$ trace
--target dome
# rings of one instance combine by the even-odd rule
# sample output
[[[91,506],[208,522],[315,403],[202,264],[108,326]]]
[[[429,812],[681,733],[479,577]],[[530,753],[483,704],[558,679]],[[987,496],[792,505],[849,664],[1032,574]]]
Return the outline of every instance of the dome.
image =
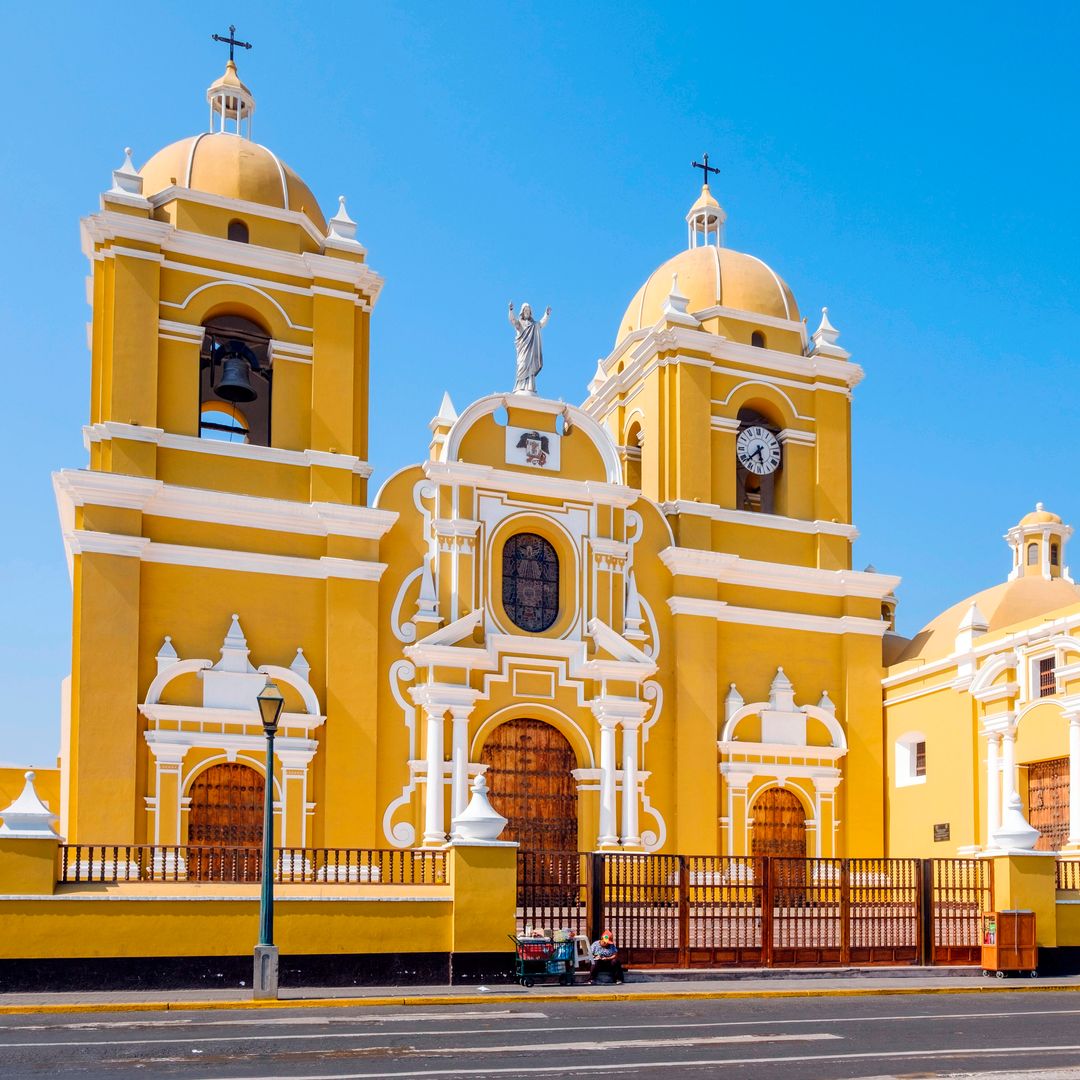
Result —
[[[1045,579],[1040,576],[1021,576],[982,591],[952,606],[918,632],[893,662],[917,660],[930,661],[941,659],[953,652],[961,624],[973,603],[985,618],[991,632],[1080,603],[1080,587],[1063,577]]]
[[[753,256],[709,243],[682,251],[656,269],[636,293],[620,323],[616,343],[629,333],[660,322],[665,301],[672,289],[672,276],[678,274],[678,290],[689,299],[687,310],[692,313],[719,305],[749,313],[796,321],[801,317],[791,289],[767,264]]]
[[[165,147],[148,160],[140,171],[143,181],[143,193],[147,198],[173,185],[181,186],[216,195],[304,213],[321,233],[326,233],[326,223],[315,196],[299,176],[266,147],[231,132],[214,132],[188,137]]]
[[[1053,525],[1062,525],[1063,519],[1058,515],[1045,510],[1043,504],[1040,502],[1036,504],[1036,509],[1023,517],[1019,523],[1019,526],[1052,524]]]

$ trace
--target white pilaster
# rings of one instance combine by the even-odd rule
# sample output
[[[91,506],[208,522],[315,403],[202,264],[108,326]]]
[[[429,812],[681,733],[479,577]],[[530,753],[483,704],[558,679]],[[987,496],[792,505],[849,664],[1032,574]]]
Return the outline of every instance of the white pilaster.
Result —
[[[599,719],[600,725],[600,768],[601,772],[599,828],[598,847],[616,846],[619,840],[616,830],[616,734],[618,721],[610,717],[603,717]]]
[[[992,835],[999,827],[1001,822],[1000,799],[1000,786],[1001,782],[999,760],[1000,735],[996,733],[990,733],[987,737],[987,761],[986,784],[987,814],[987,826],[988,844]]]
[[[423,840],[425,845],[443,845],[446,841],[443,798],[444,780],[443,776],[444,744],[443,729],[446,706],[434,704],[424,704],[426,720],[426,756],[425,825]]]
[[[472,710],[472,705],[456,705],[451,707],[452,725],[452,820],[464,813],[470,800],[468,773],[468,720]]]
[[[1012,796],[1016,791],[1015,742],[1015,730],[1009,729],[1001,734],[1002,744],[1002,806],[1008,806]]]
[[[638,735],[641,721],[623,720],[623,813],[622,842],[625,847],[637,848],[641,846],[641,839],[639,831],[638,764]]]

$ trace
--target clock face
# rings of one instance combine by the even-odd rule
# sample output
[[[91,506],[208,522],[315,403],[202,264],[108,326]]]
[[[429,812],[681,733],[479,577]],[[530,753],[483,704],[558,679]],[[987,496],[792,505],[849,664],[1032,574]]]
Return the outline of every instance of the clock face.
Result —
[[[780,445],[775,435],[766,428],[754,425],[743,429],[737,437],[736,448],[738,462],[747,470],[758,475],[766,475],[775,471],[781,463],[781,452]]]

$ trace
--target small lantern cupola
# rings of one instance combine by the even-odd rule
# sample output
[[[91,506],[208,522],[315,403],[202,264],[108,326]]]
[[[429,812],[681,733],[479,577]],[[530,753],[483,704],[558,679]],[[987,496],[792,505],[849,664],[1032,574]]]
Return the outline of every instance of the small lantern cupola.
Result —
[[[1065,546],[1074,529],[1063,523],[1061,517],[1046,510],[1040,501],[1034,511],[1024,516],[1019,523],[1011,528],[1005,537],[1012,551],[1012,568],[1008,580],[1029,576],[1039,576],[1046,580],[1060,577],[1071,581],[1065,561]]]
[[[210,132],[222,132],[235,134],[248,139],[252,139],[252,118],[255,108],[255,101],[251,92],[239,78],[235,62],[230,57],[223,75],[207,89],[207,100],[210,106]]]
[[[719,174],[719,169],[709,165],[709,156],[706,152],[703,156],[703,164],[693,162],[693,167],[702,169],[704,181],[700,195],[691,207],[686,216],[688,227],[688,248],[711,245],[722,247],[722,231],[726,218],[726,214],[711,193],[708,182],[710,173]]]

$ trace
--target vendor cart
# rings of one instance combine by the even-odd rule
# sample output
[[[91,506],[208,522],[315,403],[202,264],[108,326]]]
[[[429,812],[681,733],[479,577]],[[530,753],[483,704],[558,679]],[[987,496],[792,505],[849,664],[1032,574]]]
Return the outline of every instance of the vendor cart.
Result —
[[[537,980],[558,980],[559,984],[566,986],[573,985],[577,961],[574,940],[556,942],[546,938],[510,936],[515,944],[515,979],[524,987],[532,987]]]

